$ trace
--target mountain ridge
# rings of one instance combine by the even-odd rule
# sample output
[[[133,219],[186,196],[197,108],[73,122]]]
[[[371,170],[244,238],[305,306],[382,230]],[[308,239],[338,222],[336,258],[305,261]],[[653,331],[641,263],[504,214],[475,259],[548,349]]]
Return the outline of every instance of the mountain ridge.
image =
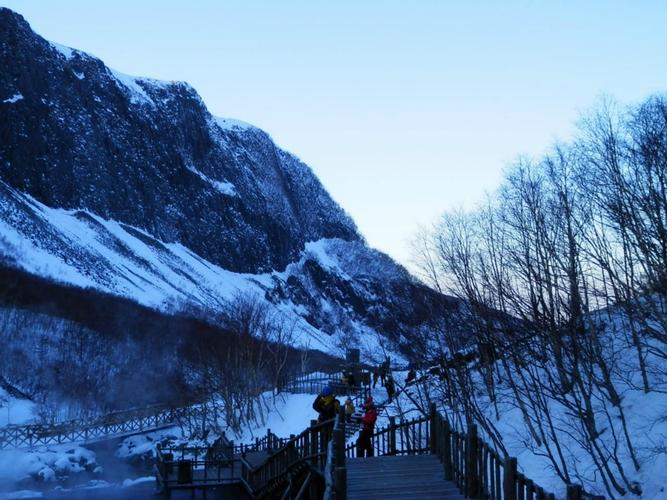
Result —
[[[305,242],[327,237],[360,238],[354,223],[330,197],[312,171],[295,156],[278,148],[266,133],[255,127],[224,127],[208,112],[201,98],[189,84],[131,77],[107,68],[100,60],[80,51],[53,44],[33,33],[23,17],[4,8],[0,13],[1,64],[8,69],[0,79],[0,98],[7,94],[0,106],[5,119],[0,126],[0,135],[5,139],[0,146],[0,177],[11,186],[29,194],[49,206],[70,209],[88,209],[104,217],[142,228],[164,241],[182,243],[209,260],[238,272],[259,272],[283,267],[296,258]],[[22,97],[14,102],[3,102],[15,95]]]
[[[415,339],[439,335],[461,312],[461,303],[427,288],[389,257],[368,247],[353,221],[330,196],[310,168],[291,153],[276,146],[267,133],[248,123],[213,116],[190,84],[132,77],[107,68],[102,61],[81,51],[49,42],[36,34],[19,14],[0,8],[0,62],[10,70],[0,75],[0,148],[0,256],[6,264],[55,281],[124,297],[169,314],[186,311],[208,321],[219,317],[239,295],[249,294],[290,318],[300,331],[295,345],[340,354],[343,344],[360,346],[366,357],[383,352],[415,352]]]

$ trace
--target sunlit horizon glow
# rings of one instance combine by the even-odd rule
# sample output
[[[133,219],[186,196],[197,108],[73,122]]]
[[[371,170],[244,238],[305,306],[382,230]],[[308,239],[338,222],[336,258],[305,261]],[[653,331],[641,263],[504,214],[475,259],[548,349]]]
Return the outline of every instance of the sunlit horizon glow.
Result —
[[[21,13],[37,33],[52,41],[88,52],[102,59],[108,66],[128,74],[168,80],[186,80],[200,93],[212,114],[244,120],[266,130],[276,142],[310,165],[337,202],[354,218],[370,245],[409,265],[410,240],[420,225],[428,225],[445,209],[474,205],[499,184],[503,169],[519,154],[540,155],[557,139],[567,140],[574,131],[578,116],[605,94],[631,104],[667,87],[667,66],[662,63],[667,52],[667,4],[660,2],[463,2],[422,1],[415,5],[397,1],[279,2],[204,1],[192,2],[118,0],[114,2],[0,0],[0,4]]]

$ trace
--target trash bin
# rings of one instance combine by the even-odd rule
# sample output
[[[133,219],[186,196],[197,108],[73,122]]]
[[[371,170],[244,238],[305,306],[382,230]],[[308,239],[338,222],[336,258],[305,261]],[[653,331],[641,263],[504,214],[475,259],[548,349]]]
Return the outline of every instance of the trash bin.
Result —
[[[177,484],[192,484],[193,475],[192,460],[183,459],[185,460],[177,460]]]

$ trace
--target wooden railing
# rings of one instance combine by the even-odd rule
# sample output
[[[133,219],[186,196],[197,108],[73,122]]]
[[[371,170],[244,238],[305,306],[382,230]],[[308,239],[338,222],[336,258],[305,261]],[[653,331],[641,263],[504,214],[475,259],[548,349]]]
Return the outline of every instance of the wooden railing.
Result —
[[[240,475],[240,459],[225,454],[221,456],[211,453],[211,448],[193,447],[163,448],[158,447],[156,451],[156,462],[155,467],[158,490],[169,498],[172,490],[181,488],[188,489],[215,487],[225,484],[238,483]]]
[[[144,432],[179,424],[186,419],[196,419],[211,418],[213,414],[202,409],[200,404],[194,404],[189,406],[179,407],[158,406],[114,412],[94,419],[80,419],[51,424],[36,424],[17,426],[11,425],[0,428],[0,450],[6,449],[29,448],[37,446],[79,442],[88,442],[112,437]],[[334,389],[334,393],[340,395],[351,395],[358,406],[370,393],[368,385],[358,385],[353,388],[341,383],[336,374],[329,375],[320,373],[299,375],[284,381],[281,385],[281,390],[297,393],[307,393],[318,394],[328,385]]]
[[[150,431],[181,423],[186,419],[201,419],[205,417],[212,418],[212,413],[202,409],[200,404],[194,404],[189,406],[179,407],[158,406],[114,412],[94,419],[80,419],[51,424],[34,424],[18,426],[11,425],[0,428],[0,450],[6,449],[29,448],[46,445],[80,442],[88,442],[101,439]],[[309,387],[316,393],[321,392],[325,385],[335,380],[332,376],[326,379],[319,375],[315,377],[304,376],[289,380],[285,385],[297,392]],[[336,391],[345,394],[341,383]]]
[[[238,445],[234,445],[232,440],[233,453],[241,455],[246,453],[258,451],[273,451],[282,448],[288,440],[288,438],[279,437],[272,433],[269,428],[266,435],[261,438],[257,437],[254,442],[244,443]]]
[[[242,458],[254,453],[266,452],[268,454],[283,447],[287,440],[278,437],[267,429],[267,434],[261,438],[256,438],[254,442],[235,445],[233,441],[228,440],[224,434],[210,446],[204,447],[189,447],[185,446],[169,447],[157,447],[156,460],[156,477],[159,490],[168,497],[173,489],[192,489],[212,487],[224,484],[237,483],[241,481],[241,466]]]
[[[374,456],[422,454],[430,453],[429,440],[429,434],[430,430],[429,419],[425,417],[412,419],[396,424],[396,418],[390,415],[389,420],[389,425],[378,430],[372,436],[371,441],[374,451]],[[349,458],[354,458],[356,451],[356,444],[350,444],[345,447],[345,455]]]
[[[436,411],[436,407],[432,403],[429,416],[404,421],[397,424],[394,417],[390,417],[389,425],[376,431],[371,438],[375,456],[391,455],[434,454],[441,460],[445,479],[454,482],[466,497],[488,500],[554,500],[555,496],[517,471],[517,460],[513,457],[503,458],[477,435],[477,426],[471,425],[465,433],[453,429],[449,421]],[[332,470],[331,485],[327,484],[327,500],[346,500],[346,481],[345,458],[355,456],[355,445],[345,447],[343,435],[336,434],[330,454],[328,467]],[[580,485],[568,485],[566,495],[567,500],[581,500],[594,497],[585,493]],[[342,447],[346,451],[341,455],[334,450]]]
[[[153,407],[114,413],[95,420],[76,420],[50,425],[32,424],[34,425],[0,427],[0,449],[31,447],[76,442],[88,442],[116,435],[124,435],[152,430],[176,424],[186,411],[192,411],[191,409],[179,408]]]
[[[503,458],[485,442],[479,438],[476,425],[470,425],[465,433],[454,430],[449,421],[435,410],[435,406],[432,406],[429,420],[433,431],[431,435],[431,448],[443,463],[445,479],[455,482],[465,497],[499,500],[535,499],[540,500],[554,500],[555,496],[517,471],[517,460],[513,457]]]
[[[327,459],[324,470],[325,485],[324,500],[333,500],[337,498],[346,498],[347,476],[347,472],[345,467],[346,451],[345,443],[346,441],[346,424],[343,411],[336,418],[334,423],[332,439],[328,445],[327,454]]]
[[[297,376],[285,382],[281,386],[281,391],[296,393],[319,394],[327,386],[331,387],[335,395],[342,396],[349,396],[362,403],[370,394],[370,384],[365,384],[360,380],[353,386],[342,383],[339,373],[331,374],[316,373],[314,374],[305,374]]]
[[[296,483],[296,478],[304,477],[316,488],[322,489],[321,486],[324,482],[324,471],[327,458],[328,445],[332,437],[334,425],[334,419],[321,423],[312,420],[309,428],[296,436],[292,435],[284,444],[282,448],[278,450],[261,465],[253,467],[245,458],[241,457],[241,480],[249,493],[255,498],[274,496],[276,491],[285,488],[289,490],[296,485],[299,490],[296,495],[303,494],[305,490],[303,482]]]

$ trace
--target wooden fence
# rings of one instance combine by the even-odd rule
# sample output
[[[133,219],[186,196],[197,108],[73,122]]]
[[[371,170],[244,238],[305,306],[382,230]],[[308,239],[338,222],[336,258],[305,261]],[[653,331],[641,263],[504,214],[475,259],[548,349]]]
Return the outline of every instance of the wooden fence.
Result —
[[[518,471],[516,458],[511,457],[503,458],[477,435],[477,426],[471,425],[465,433],[453,429],[449,421],[438,412],[432,404],[429,416],[396,423],[395,418],[391,416],[389,425],[376,431],[371,438],[376,456],[390,455],[431,454],[437,455],[442,463],[445,479],[454,482],[466,497],[488,500],[555,500],[554,494],[548,492]],[[327,485],[327,500],[346,500],[346,481],[345,458],[354,456],[354,445],[345,446],[344,434],[336,433],[329,461],[331,484]],[[566,500],[580,500],[593,497],[585,493],[580,485],[567,485]],[[335,451],[343,449],[343,453]]]
[[[194,421],[199,426],[210,427],[214,426],[216,413],[207,408],[205,404],[194,404],[190,406],[173,408],[162,406],[158,406],[113,413],[91,420],[76,420],[50,425],[35,424],[22,426],[12,426],[0,427],[0,449],[25,448],[31,448],[37,446],[79,442],[86,443],[117,437],[123,437],[141,433],[154,431],[177,425],[192,425]]]
[[[7,449],[30,448],[38,446],[80,442],[89,442],[114,437],[131,435],[135,433],[147,432],[180,424],[188,420],[210,420],[214,413],[208,412],[200,403],[185,407],[174,408],[159,406],[116,412],[94,419],[81,419],[46,425],[41,424],[0,427],[0,450]],[[297,376],[285,381],[281,386],[281,390],[297,393],[320,393],[325,386],[330,385],[337,395],[351,395],[359,404],[369,393],[367,386],[359,385],[352,388],[341,383],[335,376],[318,373]]]
[[[120,436],[149,431],[175,425],[191,409],[154,407],[144,409],[113,413],[96,420],[78,420],[49,425],[40,425],[12,426],[0,427],[0,449],[32,447],[43,445],[50,445],[75,442],[88,442],[113,436]]]
[[[286,392],[312,394],[319,394],[327,386],[331,387],[335,395],[342,396],[349,396],[361,402],[370,396],[370,383],[361,383],[369,377],[362,377],[362,380],[356,381],[355,386],[350,386],[342,382],[338,372],[334,374],[327,374],[319,373],[299,375],[281,384],[280,390]]]
[[[173,489],[206,489],[226,484],[239,483],[241,479],[241,469],[242,457],[247,457],[252,454],[268,454],[284,446],[287,440],[276,436],[269,429],[266,435],[261,438],[257,438],[254,442],[235,445],[233,441],[228,440],[224,434],[210,446],[204,447],[189,447],[185,446],[169,447],[157,447],[156,460],[156,478],[159,490],[169,498]]]
[[[342,411],[336,418],[333,426],[332,439],[328,445],[327,454],[327,458],[324,469],[325,489],[323,497],[324,500],[333,500],[337,498],[346,499],[347,473],[345,466],[346,450],[346,422]]]
[[[288,495],[298,498],[302,498],[307,494],[320,497],[321,493],[316,493],[312,490],[324,490],[324,471],[327,458],[327,450],[333,434],[334,419],[321,423],[311,420],[311,426],[296,436],[292,435],[285,443],[283,447],[272,455],[261,465],[253,467],[245,458],[241,457],[241,480],[249,493],[254,498],[273,497],[281,497],[277,492],[284,490],[281,495]]]

